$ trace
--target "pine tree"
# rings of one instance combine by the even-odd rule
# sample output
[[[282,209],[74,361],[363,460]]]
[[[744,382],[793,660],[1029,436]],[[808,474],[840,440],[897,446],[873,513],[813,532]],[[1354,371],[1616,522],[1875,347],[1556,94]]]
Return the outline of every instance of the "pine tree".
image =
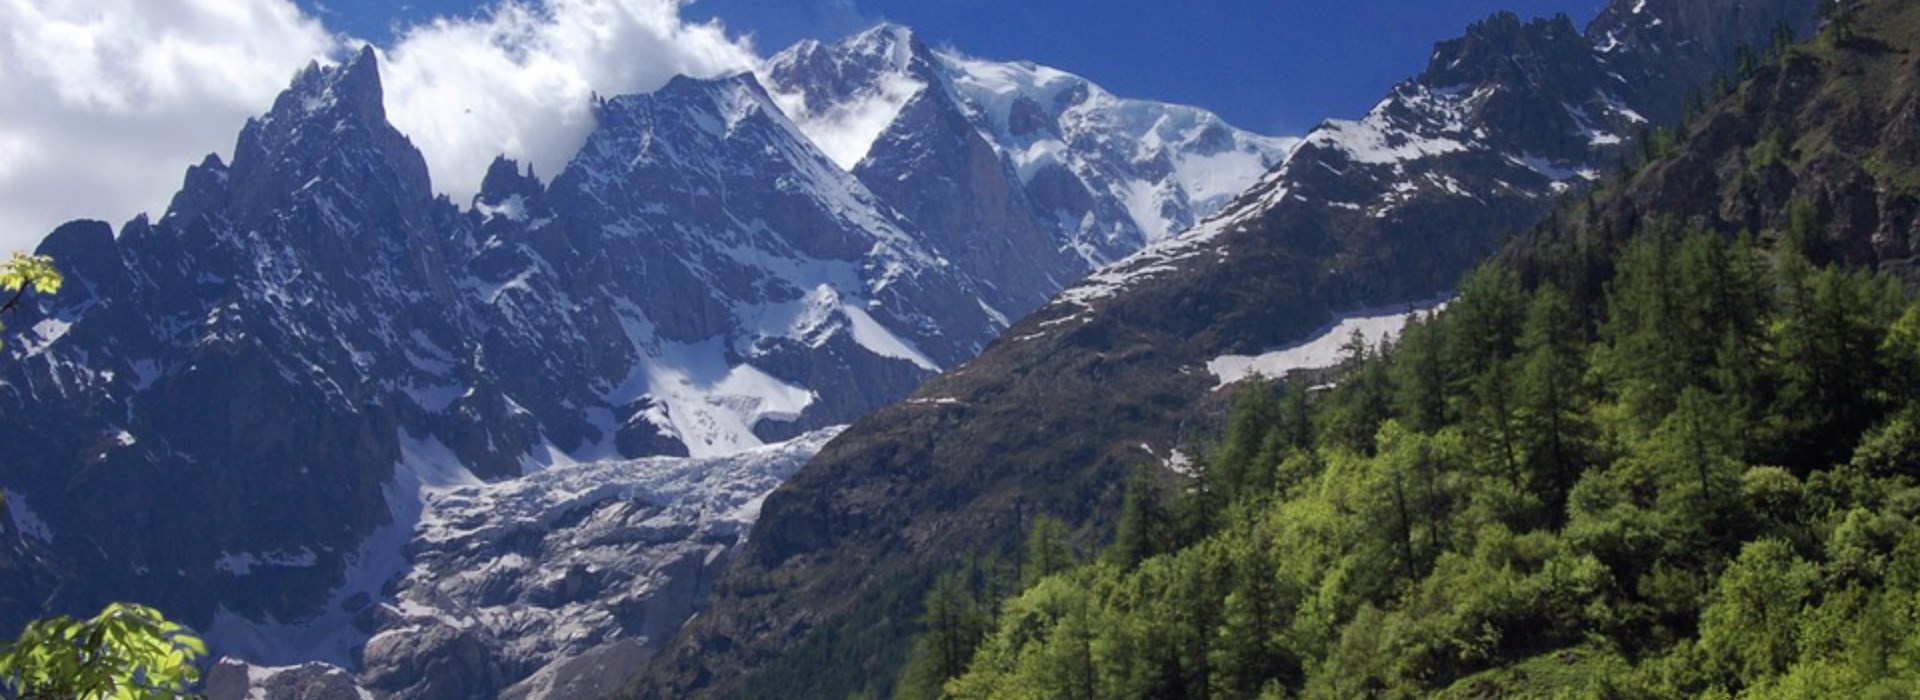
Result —
[[[1515,410],[1515,357],[1525,320],[1526,298],[1514,273],[1500,265],[1490,265],[1470,273],[1462,285],[1460,296],[1447,310],[1454,328],[1446,334],[1447,362],[1456,380],[1451,392],[1456,405],[1453,412],[1461,418],[1483,454],[1482,462],[1502,473],[1516,490],[1520,486],[1521,469]]]
[[[1829,436],[1858,434],[1882,413],[1874,389],[1880,380],[1879,349],[1882,340],[1876,319],[1878,286],[1865,276],[1831,270],[1809,273],[1803,264],[1790,260],[1783,264],[1783,318],[1774,327],[1774,343],[1778,350],[1782,380],[1780,413],[1790,442],[1789,452],[1778,456],[1781,462],[1804,471],[1835,462],[1852,447]]]
[[[1602,341],[1595,367],[1642,429],[1651,429],[1672,410],[1679,393],[1703,379],[1694,370],[1692,359],[1700,348],[1688,346],[1689,338],[1674,335],[1700,332],[1685,319],[1680,307],[1683,293],[1675,268],[1680,249],[1671,225],[1663,225],[1620,252],[1615,277],[1608,286],[1606,319],[1599,328]]]
[[[1252,698],[1271,682],[1297,683],[1300,678],[1299,662],[1282,646],[1280,637],[1288,612],[1270,555],[1260,538],[1242,537],[1231,542],[1226,554],[1229,561],[1227,588],[1221,600],[1221,617],[1216,638],[1210,649],[1211,680],[1215,696],[1226,698]]]
[[[1076,563],[1066,524],[1058,519],[1042,515],[1033,521],[1028,534],[1021,570],[1022,588],[1030,588],[1044,578],[1067,570]]]
[[[1314,425],[1313,410],[1308,400],[1308,391],[1305,387],[1289,386],[1283,399],[1283,436],[1287,445],[1293,449],[1301,451],[1309,450],[1313,447]]]
[[[1156,466],[1142,462],[1134,468],[1126,484],[1121,517],[1117,526],[1115,540],[1108,550],[1108,557],[1124,569],[1129,569],[1146,559],[1170,548],[1169,537],[1173,522],[1167,509]]]
[[[1518,387],[1521,433],[1527,469],[1534,481],[1557,502],[1572,486],[1583,463],[1585,432],[1581,424],[1585,406],[1582,386],[1584,370],[1579,350],[1578,323],[1565,296],[1550,286],[1537,292],[1529,308],[1521,343],[1523,363]]]
[[[1341,384],[1328,401],[1328,407],[1325,413],[1327,429],[1333,442],[1363,453],[1371,453],[1374,448],[1374,433],[1380,423],[1392,416],[1393,391],[1387,365],[1373,359],[1378,357],[1363,334],[1356,330],[1344,347],[1345,357],[1340,368]]]
[[[962,572],[949,572],[939,576],[926,596],[920,621],[924,631],[915,641],[908,664],[903,669],[897,692],[899,698],[936,700],[942,696],[941,689],[947,681],[958,677],[965,672],[977,648],[986,637],[990,619]]]
[[[1447,423],[1449,398],[1447,366],[1441,325],[1416,315],[1410,317],[1395,349],[1393,372],[1397,390],[1396,411],[1406,425],[1421,432],[1434,432]]]
[[[1273,464],[1257,464],[1266,436],[1281,425],[1280,407],[1269,388],[1259,381],[1253,386],[1241,389],[1235,396],[1229,416],[1227,432],[1220,448],[1214,455],[1211,473],[1225,500],[1230,503],[1248,493],[1272,491],[1271,479]]]

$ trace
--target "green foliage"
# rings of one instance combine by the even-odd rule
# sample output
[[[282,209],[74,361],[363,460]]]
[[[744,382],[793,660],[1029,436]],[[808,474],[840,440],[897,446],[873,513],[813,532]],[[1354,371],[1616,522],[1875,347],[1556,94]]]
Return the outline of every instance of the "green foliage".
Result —
[[[1581,329],[1568,298],[1555,288],[1541,289],[1530,305],[1520,343],[1520,374],[1516,389],[1518,448],[1529,486],[1553,500],[1563,499],[1579,474],[1591,460],[1593,432],[1581,409],[1589,402],[1585,379],[1587,370],[1580,343]]]
[[[1121,529],[1105,557],[1083,566],[1031,570],[944,696],[968,698],[1571,697],[1909,697],[1920,685],[1920,328],[1920,309],[1904,291],[1867,275],[1814,267],[1795,252],[1659,225],[1606,264],[1605,295],[1584,300],[1551,279],[1529,287],[1496,266],[1472,274],[1447,312],[1411,323],[1397,346],[1380,352],[1354,342],[1331,393],[1249,391],[1235,398],[1223,440],[1195,481],[1169,495],[1150,469],[1130,478]],[[1071,559],[1062,527],[1036,525],[1028,563]],[[1202,523],[1177,538],[1152,537],[1164,521]]]
[[[1241,389],[1236,395],[1225,438],[1214,456],[1208,472],[1215,478],[1223,500],[1230,501],[1245,497],[1258,497],[1272,490],[1275,463],[1270,459],[1260,459],[1268,437],[1281,422],[1280,405],[1272,393],[1263,387]]]
[[[1769,132],[1767,136],[1750,149],[1748,155],[1749,162],[1754,169],[1764,169],[1783,164],[1789,160],[1791,155],[1791,146],[1784,131],[1777,127]]]
[[[32,256],[15,251],[9,260],[0,263],[0,291],[13,292],[28,288],[38,293],[51,295],[57,292],[63,281],[62,276],[54,266],[51,258],[46,256]]]
[[[1700,644],[1716,673],[1751,685],[1786,671],[1798,655],[1798,631],[1803,609],[1810,598],[1819,573],[1816,567],[1800,558],[1783,541],[1763,540],[1746,544],[1737,560],[1720,576],[1711,603],[1702,614]]]
[[[1442,326],[1417,315],[1404,326],[1395,349],[1397,360],[1392,364],[1391,378],[1397,388],[1395,412],[1412,428],[1423,431],[1437,430],[1448,422],[1452,394],[1448,382],[1446,339],[1442,334]]]
[[[180,625],[167,621],[158,611],[137,605],[114,604],[92,619],[51,618],[32,622],[17,640],[0,648],[0,682],[14,697],[70,700],[187,698],[187,690],[199,681],[198,661],[207,654],[204,644]]]
[[[13,311],[29,291],[44,295],[56,294],[63,282],[63,277],[54,266],[52,259],[46,256],[31,256],[15,251],[9,260],[0,261],[0,294],[4,294],[7,300],[0,306],[0,315]]]

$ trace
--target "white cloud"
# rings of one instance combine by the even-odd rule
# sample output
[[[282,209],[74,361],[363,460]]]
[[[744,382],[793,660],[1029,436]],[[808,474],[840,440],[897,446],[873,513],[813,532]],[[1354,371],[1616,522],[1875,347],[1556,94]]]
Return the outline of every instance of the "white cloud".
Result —
[[[752,70],[760,61],[748,41],[729,37],[718,23],[691,23],[682,19],[678,0],[551,0],[539,6],[515,2],[500,5],[489,17],[437,21],[411,29],[383,56],[382,71],[391,121],[423,150],[438,189],[464,204],[478,188],[487,164],[500,152],[533,165],[544,178],[559,171],[583,142],[592,125],[589,102],[594,91],[605,96],[653,91],[678,74],[708,77]]]
[[[227,156],[245,119],[265,111],[300,66],[360,43],[334,35],[288,0],[0,0],[0,207],[0,251],[30,248],[57,224],[75,218],[99,218],[118,223],[142,211],[158,215],[179,186],[185,169],[212,151]],[[592,125],[587,103],[593,91],[606,96],[654,90],[675,74],[711,76],[753,69],[759,60],[748,40],[729,37],[720,24],[683,21],[680,0],[548,0],[538,3],[510,1],[479,19],[440,20],[410,29],[382,53],[389,118],[425,152],[437,189],[464,204],[478,186],[486,165],[499,152],[534,164],[549,177],[571,157]]]
[[[185,168],[213,150],[228,153],[245,119],[264,110],[302,64],[333,49],[336,40],[320,25],[283,0],[0,0],[0,140],[0,251],[29,248],[56,225],[72,218],[103,218],[117,223],[143,210],[158,214],[180,183]]]

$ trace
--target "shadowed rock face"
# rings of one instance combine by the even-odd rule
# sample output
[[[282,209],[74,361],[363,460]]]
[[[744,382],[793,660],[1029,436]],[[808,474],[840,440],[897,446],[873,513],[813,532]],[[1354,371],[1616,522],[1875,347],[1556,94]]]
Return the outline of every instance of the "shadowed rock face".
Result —
[[[400,456],[394,425],[431,418],[394,388],[432,381],[434,373],[407,358],[425,347],[452,347],[473,323],[447,269],[459,256],[460,242],[429,225],[438,217],[418,151],[384,121],[375,58],[364,52],[340,68],[306,68],[270,111],[244,128],[231,167],[214,157],[192,169],[170,212],[158,223],[136,218],[116,238],[104,223],[79,221],[59,228],[39,248],[69,274],[67,288],[10,320],[0,375],[0,409],[10,434],[30,435],[5,474],[11,491],[27,494],[51,535],[28,543],[32,567],[51,572],[63,585],[22,596],[64,612],[92,608],[107,598],[141,598],[187,620],[206,622],[218,607],[249,615],[293,615],[323,600],[361,537],[390,517],[382,491]],[[518,469],[512,459],[475,459],[473,470],[498,475]],[[251,556],[284,564],[246,569],[256,578],[235,576]],[[11,621],[41,611],[18,606],[5,611]]]
[[[999,547],[1018,537],[1024,517],[1047,512],[1080,524],[1087,539],[1098,541],[1119,509],[1124,469],[1140,459],[1182,447],[1215,385],[1204,363],[1225,354],[1254,354],[1298,340],[1342,310],[1410,302],[1442,292],[1506,238],[1545,217],[1558,194],[1582,189],[1629,146],[1643,127],[1677,115],[1686,89],[1733,64],[1734,46],[1762,44],[1778,21],[1810,34],[1814,0],[1743,2],[1736,11],[1698,13],[1696,3],[1615,2],[1582,35],[1565,20],[1526,22],[1498,15],[1439,47],[1429,72],[1395,88],[1363,121],[1324,123],[1286,161],[1209,222],[1092,275],[1016,325],[980,357],[924,385],[913,397],[854,425],[769,499],[745,551],[716,587],[713,605],[681,633],[638,688],[644,697],[840,697],[865,689],[885,689],[904,656],[920,593],[934,575],[966,553]]]

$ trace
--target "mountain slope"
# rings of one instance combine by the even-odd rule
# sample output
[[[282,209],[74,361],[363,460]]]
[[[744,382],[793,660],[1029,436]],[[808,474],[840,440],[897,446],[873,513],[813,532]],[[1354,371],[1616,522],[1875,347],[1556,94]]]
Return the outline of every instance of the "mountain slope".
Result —
[[[1342,362],[1330,387],[1289,376],[1284,407],[1269,385],[1251,385],[1235,397],[1226,433],[1201,479],[1130,480],[1129,513],[1101,557],[1036,583],[1008,584],[1007,568],[959,567],[927,599],[950,614],[930,624],[900,697],[988,698],[1028,694],[1100,697],[1547,697],[1598,693],[1618,697],[1909,697],[1920,688],[1920,669],[1912,664],[1920,586],[1911,566],[1920,543],[1914,476],[1920,453],[1920,289],[1905,242],[1886,237],[1885,209],[1863,207],[1841,220],[1822,218],[1820,198],[1895,203],[1920,164],[1911,146],[1920,3],[1849,3],[1853,28],[1838,20],[1813,42],[1751,57],[1745,81],[1695,119],[1657,140],[1651,161],[1503,248],[1495,262],[1471,273],[1445,313],[1410,325],[1390,352]],[[1803,212],[1759,226],[1715,214],[1731,202],[1782,213],[1797,199]],[[1836,166],[1857,157],[1873,164],[1871,175]],[[970,662],[939,651],[971,648]]]
[[[1563,217],[1560,245],[1516,246],[1508,260],[1530,275],[1565,277],[1605,265],[1556,252],[1559,247],[1605,251],[1659,217],[1715,231],[1776,236],[1817,263],[1839,263],[1872,268],[1914,280],[1920,247],[1920,182],[1906,166],[1920,159],[1920,88],[1912,58],[1902,62],[1901,32],[1910,28],[1911,16],[1897,13],[1862,13],[1861,30],[1838,42],[1830,36],[1788,50],[1777,60],[1757,62],[1737,90],[1690,122],[1676,145],[1671,139],[1655,160]]]
[[[990,550],[1014,536],[1030,513],[1057,514],[1098,534],[1119,510],[1119,476],[1130,463],[1186,444],[1185,427],[1217,385],[1204,366],[1224,354],[1252,355],[1296,341],[1341,311],[1432,298],[1507,236],[1546,215],[1557,193],[1577,187],[1621,153],[1647,115],[1679,114],[1688,78],[1732,66],[1732,53],[1700,57],[1708,66],[1687,65],[1674,41],[1706,41],[1719,48],[1761,43],[1780,21],[1805,30],[1815,4],[1788,0],[1739,3],[1738,11],[1704,12],[1717,2],[1614,2],[1583,36],[1564,19],[1526,23],[1500,15],[1440,46],[1426,74],[1396,88],[1365,120],[1323,124],[1286,161],[1212,220],[1093,275],[1011,329],[981,357],[928,383],[907,402],[885,409],[847,431],[769,500],[746,551],[716,589],[715,606],[682,632],[673,653],[654,663],[644,693],[673,698],[698,690],[726,696],[777,696],[798,687],[821,697],[886,687],[904,652],[918,593],[938,568],[963,552]],[[1625,75],[1655,76],[1633,84]]]
[[[579,444],[601,441],[601,452],[721,454],[856,417],[900,395],[943,366],[971,357],[998,329],[998,312],[976,303],[972,282],[848,174],[833,166],[791,126],[750,75],[712,81],[677,79],[654,94],[614,98],[597,106],[598,126],[580,152],[532,206],[558,213],[548,219],[519,212],[508,183],[482,193],[480,208],[494,212],[474,262],[485,301],[503,316],[490,349],[516,365],[543,369],[517,377],[516,396],[537,415],[565,414],[568,405],[605,407],[609,414],[585,416],[559,444],[579,457]]]
[[[1209,112],[1191,107],[1116,97],[1084,78],[1045,66],[991,61],[948,52],[937,57],[949,73],[951,86],[977,127],[1002,152],[1063,244],[1096,268],[1181,232],[1223,208],[1231,199],[1286,156],[1297,140],[1265,137],[1234,128]]]

